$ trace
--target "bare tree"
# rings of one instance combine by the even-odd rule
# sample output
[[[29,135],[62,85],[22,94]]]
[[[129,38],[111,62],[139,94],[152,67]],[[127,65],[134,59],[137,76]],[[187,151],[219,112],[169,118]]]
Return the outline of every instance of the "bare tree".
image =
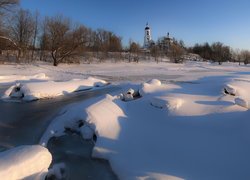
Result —
[[[108,48],[110,52],[120,52],[122,49],[121,37],[119,37],[114,34],[110,32],[109,43],[109,48]]]
[[[250,51],[246,50],[242,50],[241,53],[241,58],[243,61],[246,66],[250,61]]]
[[[9,26],[10,32],[10,38],[16,43],[18,51],[18,61],[20,57],[25,56],[26,51],[32,46],[32,38],[34,33],[35,27],[35,25],[34,20],[30,11],[20,9],[14,16],[11,21]]]
[[[7,31],[5,25],[4,20],[4,16],[6,13],[7,12],[11,11],[19,2],[19,0],[0,0],[0,40],[1,48],[0,50],[6,48],[8,44],[16,45],[15,44],[15,42],[10,38],[7,35],[8,29]]]
[[[0,9],[1,11],[4,10],[10,11],[12,7],[17,5],[19,2],[19,0],[0,0]]]
[[[158,63],[159,62],[160,50],[159,46],[157,45],[153,45],[151,48],[150,52],[153,57],[154,57],[156,62]]]
[[[34,56],[34,52],[36,48],[36,44],[38,31],[38,25],[39,21],[38,23],[39,19],[38,21],[39,15],[38,11],[36,11],[33,18],[34,20],[34,33],[32,45],[32,52],[31,59],[33,62]]]
[[[48,47],[50,50],[53,61],[53,65],[56,66],[61,62],[62,62],[77,55],[78,54],[80,49],[87,43],[87,33],[88,29],[84,26],[80,26],[72,28],[71,22],[70,19],[62,17],[63,16],[54,16],[56,17],[47,18],[46,24],[47,32],[46,37],[48,41]]]
[[[138,43],[130,41],[132,42],[130,42],[129,53],[129,62],[131,62],[131,55],[133,57],[134,61],[138,63],[139,61],[140,46]]]
[[[175,42],[171,44],[170,49],[170,59],[175,63],[183,62],[182,61],[182,56],[184,55],[185,51],[183,48],[176,43]]]
[[[232,57],[231,58],[233,62],[238,62],[240,66],[241,60],[241,54],[240,49],[231,49],[230,52],[231,50]]]

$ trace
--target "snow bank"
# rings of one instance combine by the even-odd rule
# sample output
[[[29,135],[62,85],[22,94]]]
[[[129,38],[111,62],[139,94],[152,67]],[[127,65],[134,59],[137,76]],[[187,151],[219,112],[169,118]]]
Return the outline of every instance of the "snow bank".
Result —
[[[108,96],[96,104],[94,104],[87,109],[88,117],[88,122],[94,125],[96,129],[97,139],[95,146],[92,153],[92,157],[108,159],[114,172],[118,175],[119,179],[125,180],[128,179],[155,179],[178,180],[182,179],[167,174],[167,171],[160,174],[149,172],[147,168],[151,166],[147,159],[151,156],[155,161],[160,162],[160,155],[151,150],[152,154],[143,153],[149,151],[145,147],[145,143],[149,144],[148,138],[157,140],[156,133],[157,129],[154,128],[158,126],[162,125],[154,119],[149,120],[150,110],[146,108],[147,106],[144,98],[140,99],[137,101],[132,101],[127,104],[111,96]],[[162,152],[166,150],[155,147],[156,152]],[[131,109],[128,107],[136,102],[135,108]],[[152,128],[152,122],[156,125]],[[137,116],[133,118],[136,111]],[[160,166],[155,166],[156,170]],[[158,116],[154,118],[158,119]]]
[[[30,76],[13,75],[4,76],[0,76],[0,83],[8,83],[18,81],[27,81],[34,80],[32,81],[41,80],[46,80],[50,79],[45,75],[47,74],[41,73],[38,74]]]
[[[26,178],[43,180],[45,177],[48,171],[48,169],[52,160],[52,156],[51,155],[47,149],[41,146],[37,145],[32,145],[34,146],[22,146],[11,149],[0,153],[0,174],[1,180],[13,180]]]
[[[88,124],[92,124],[95,128],[95,131],[98,137],[105,137],[111,139],[115,139],[118,137],[120,130],[120,123],[118,118],[121,118],[126,116],[124,113],[124,104],[116,97],[112,97],[114,96],[107,95],[104,99],[96,103],[89,107],[88,107],[86,111],[88,116],[86,122],[87,120]]]
[[[58,96],[63,95],[77,91],[85,90],[94,87],[99,87],[103,86],[107,84],[107,82],[102,80],[91,77],[88,78],[83,80],[81,80],[77,79],[65,82],[53,82],[55,81],[41,82],[27,83],[21,84],[19,83],[14,86],[12,86],[6,91],[2,97],[2,99],[15,98],[21,98],[26,101],[31,101],[44,98],[52,98]]]
[[[70,107],[68,110],[57,118],[52,123],[41,140],[45,145],[50,137],[62,135],[66,126],[79,131],[84,138],[88,139],[92,137],[94,132],[97,136],[97,140],[92,153],[93,157],[108,159],[112,168],[120,179],[167,179],[171,180],[182,179],[235,179],[239,176],[243,179],[250,176],[248,168],[249,164],[249,151],[250,145],[243,137],[248,137],[249,111],[235,105],[233,96],[221,96],[220,91],[223,83],[228,79],[224,77],[214,77],[199,80],[197,83],[184,83],[179,85],[167,84],[161,84],[159,80],[153,80],[132,88],[139,89],[143,96],[135,101],[124,102],[117,96],[107,96]],[[237,87],[236,91],[236,96],[245,94],[234,83],[227,87]],[[247,106],[243,100],[237,99],[235,103]],[[79,128],[79,120],[83,120],[85,124]],[[129,94],[133,94],[133,90],[129,88]],[[242,172],[242,166],[245,167],[242,174],[237,172]],[[232,88],[230,92],[235,92]],[[231,155],[236,153],[236,157]]]
[[[50,138],[54,137],[58,137],[64,135],[66,129],[70,129],[70,130],[78,132],[82,135],[83,139],[87,139],[88,140],[93,137],[94,133],[98,135],[103,133],[109,137],[111,137],[111,134],[115,136],[120,132],[116,128],[120,126],[116,119],[117,115],[124,116],[123,109],[118,107],[115,102],[119,102],[122,106],[123,104],[117,96],[106,95],[103,100],[103,97],[99,97],[98,100],[94,99],[90,100],[87,104],[79,104],[75,106],[69,107],[61,113],[61,115],[54,119],[48,127],[43,135],[40,140],[40,145],[46,146]],[[98,123],[95,121],[96,117],[103,117],[103,122]],[[113,122],[114,121],[117,123],[113,124]],[[111,107],[108,109],[107,111],[107,107]]]

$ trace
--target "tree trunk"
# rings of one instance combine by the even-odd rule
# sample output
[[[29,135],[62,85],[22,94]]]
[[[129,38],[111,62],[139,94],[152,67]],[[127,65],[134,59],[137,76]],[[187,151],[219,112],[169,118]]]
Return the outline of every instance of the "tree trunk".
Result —
[[[53,66],[58,66],[58,63],[55,59],[53,62]]]
[[[35,19],[35,29],[33,41],[32,46],[32,52],[31,59],[33,62],[34,58],[34,52],[36,48],[35,47],[37,35],[38,27],[38,12],[36,12]]]
[[[58,65],[57,57],[56,56],[56,50],[52,51],[51,53],[53,61],[53,65],[56,66]]]

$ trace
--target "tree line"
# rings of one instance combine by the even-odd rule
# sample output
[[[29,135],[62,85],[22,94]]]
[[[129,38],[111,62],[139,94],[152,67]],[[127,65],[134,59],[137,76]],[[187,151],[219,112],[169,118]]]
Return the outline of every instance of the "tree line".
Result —
[[[19,0],[0,0],[0,53],[5,50],[14,50],[16,53],[16,58],[19,63],[23,59],[28,59],[33,60],[38,57],[41,60],[46,60],[49,56],[53,61],[53,65],[57,66],[59,63],[71,61],[77,56],[81,56],[83,52],[102,52],[102,54],[108,54],[108,52],[121,52],[122,48],[121,37],[110,31],[102,29],[93,30],[81,24],[72,22],[70,18],[65,17],[61,15],[58,15],[51,17],[40,18],[38,12],[33,13],[28,10],[18,8]]]
[[[250,52],[247,50],[234,50],[228,46],[220,42],[212,43],[196,44],[195,46],[187,48],[182,40],[179,41],[168,36],[161,37],[155,42],[151,42],[149,49],[143,49],[139,43],[130,40],[128,47],[123,47],[121,37],[110,31],[103,29],[94,30],[79,23],[74,22],[69,18],[59,15],[48,17],[40,17],[38,12],[33,12],[22,9],[18,6],[20,0],[0,0],[0,54],[8,59],[14,58],[17,62],[27,62],[36,60],[47,61],[51,61],[55,67],[60,63],[76,63],[81,58],[89,62],[94,59],[101,61],[106,59],[123,60],[127,60],[130,62],[139,62],[140,58],[144,60],[153,58],[157,63],[161,60],[166,57],[176,64],[184,61],[190,53],[198,54],[202,59],[215,61],[220,63],[227,61],[231,61],[248,64],[250,61]]]
[[[52,17],[46,17],[42,18],[39,16],[39,12],[33,12],[19,8],[18,6],[19,0],[0,0],[0,24],[0,54],[5,50],[10,53],[14,53],[17,62],[30,61],[37,60],[48,61],[52,60],[54,66],[56,66],[60,63],[69,62],[77,62],[80,56],[86,59],[96,58],[100,61],[108,58],[121,59],[126,59],[130,62],[137,62],[141,59],[149,59],[154,58],[155,62],[159,62],[160,57],[168,56],[175,62],[179,62],[180,57],[186,50],[176,41],[172,41],[171,46],[166,38],[159,39],[156,43],[152,43],[149,49],[145,50],[140,45],[140,44],[130,40],[128,47],[122,48],[122,38],[114,33],[104,29],[93,30],[81,24],[73,22],[70,18],[65,17],[61,15],[57,15]]]
[[[207,60],[211,60],[220,63],[218,64],[222,64],[224,62],[229,61],[242,63],[247,64],[250,62],[250,52],[249,50],[245,50],[233,49],[229,46],[222,44],[224,43],[218,42],[212,43],[211,45],[207,42],[203,44],[195,44],[194,47],[189,48],[188,51],[192,53],[199,54],[203,59]]]

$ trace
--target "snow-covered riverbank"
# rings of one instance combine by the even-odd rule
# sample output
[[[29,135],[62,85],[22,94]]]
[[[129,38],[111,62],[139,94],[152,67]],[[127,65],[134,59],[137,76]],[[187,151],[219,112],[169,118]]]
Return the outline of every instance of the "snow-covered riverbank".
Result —
[[[97,138],[92,156],[109,160],[113,170],[120,179],[189,179],[193,180],[250,179],[250,174],[248,168],[250,164],[250,130],[249,111],[250,73],[250,66],[239,66],[233,63],[225,63],[221,66],[204,62],[189,62],[185,64],[151,63],[128,64],[130,63],[82,65],[61,65],[57,69],[51,66],[41,64],[24,66],[33,66],[39,72],[44,73],[52,80],[69,80],[69,78],[76,78],[92,76],[118,84],[123,90],[108,95],[95,98],[66,107],[63,112],[53,120],[40,140],[41,145],[46,146],[49,138],[64,135],[66,131],[76,132],[86,139],[91,139],[95,134]],[[134,99],[132,97],[126,102],[122,100],[120,93],[125,92],[132,87],[139,96]],[[14,65],[7,65],[10,73],[15,69]],[[24,68],[19,74],[29,75]]]
[[[93,152],[93,157],[103,158],[109,160],[113,169],[121,179],[143,179],[147,178],[160,179],[192,179],[196,180],[201,179],[243,179],[250,176],[249,172],[247,168],[250,164],[249,157],[250,141],[246,140],[249,136],[250,121],[248,121],[250,113],[248,109],[237,104],[235,100],[237,97],[230,95],[224,93],[225,84],[233,80],[225,76],[218,77],[208,77],[200,79],[191,83],[182,83],[177,85],[165,84],[164,85],[148,83],[133,87],[143,94],[141,98],[127,102],[122,101],[119,96],[112,96],[108,95],[105,97],[91,100],[87,102],[70,107],[63,115],[57,117],[48,128],[41,140],[40,144],[45,145],[49,138],[63,135],[66,129],[81,133],[84,139],[86,134],[83,127],[88,130],[86,135],[95,133],[98,137]],[[238,84],[239,89],[247,87]],[[250,91],[249,85],[245,91]],[[83,126],[79,126],[82,122]]]

